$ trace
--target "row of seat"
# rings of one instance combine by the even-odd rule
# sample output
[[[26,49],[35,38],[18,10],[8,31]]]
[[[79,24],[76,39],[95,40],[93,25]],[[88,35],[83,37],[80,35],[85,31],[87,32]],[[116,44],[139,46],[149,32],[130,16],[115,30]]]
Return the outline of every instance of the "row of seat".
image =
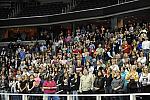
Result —
[[[118,2],[118,0],[81,0],[77,2],[79,3],[78,4],[73,10],[73,11],[86,10],[87,9],[98,8],[111,5],[119,3]]]
[[[68,4],[67,3],[59,2],[50,3],[41,5],[42,4],[37,4],[36,2],[32,2],[28,3],[29,2],[23,2],[25,3],[21,3],[22,8],[20,13],[16,13],[18,14],[14,16],[17,17],[25,17],[32,16],[49,15],[62,13],[62,11],[64,11]],[[72,9],[70,10],[73,11],[77,11],[89,9],[98,8],[111,5],[119,3],[118,2],[118,0],[76,0],[77,2],[76,6]],[[0,18],[8,18],[9,16],[9,14],[13,8],[14,6],[15,8],[16,3],[15,3],[11,0],[0,0],[0,14]],[[4,4],[9,5],[11,6],[9,7],[5,6]],[[123,1],[131,1],[129,0],[120,0]],[[2,4],[4,7],[1,6]]]
[[[18,17],[35,16],[44,15],[46,15],[57,14],[62,12],[62,9],[66,7],[68,5],[62,2],[56,2],[54,3],[50,3],[41,5],[37,5],[30,7],[26,7],[19,15],[18,13]]]

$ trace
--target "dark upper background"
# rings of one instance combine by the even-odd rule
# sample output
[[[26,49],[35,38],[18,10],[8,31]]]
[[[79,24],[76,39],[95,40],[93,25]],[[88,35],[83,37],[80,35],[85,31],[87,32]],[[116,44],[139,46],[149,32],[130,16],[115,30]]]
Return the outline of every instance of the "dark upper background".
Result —
[[[37,16],[46,15],[50,15],[64,13],[69,12],[82,10],[89,9],[98,8],[107,6],[115,4],[119,3],[118,2],[118,0],[0,0],[0,19],[10,18],[19,17]],[[134,1],[132,0],[125,0],[127,1]]]

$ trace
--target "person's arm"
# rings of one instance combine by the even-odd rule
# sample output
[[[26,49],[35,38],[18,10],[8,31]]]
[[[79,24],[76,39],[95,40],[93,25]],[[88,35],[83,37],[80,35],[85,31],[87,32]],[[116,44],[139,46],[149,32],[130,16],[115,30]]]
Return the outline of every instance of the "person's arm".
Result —
[[[27,86],[29,92],[30,91],[34,88],[35,84],[33,81],[33,85],[30,89],[29,87],[29,83]]]
[[[21,92],[20,82],[17,83],[18,87],[18,90],[16,91]]]
[[[25,87],[21,90],[24,91],[27,87],[28,86],[26,82],[26,84]]]
[[[130,79],[130,75],[131,77],[130,72],[128,72],[125,78],[128,82]]]
[[[142,81],[143,75],[142,73],[139,79],[140,84]]]
[[[94,77],[92,73],[91,78],[91,90],[93,90],[94,86]]]
[[[137,83],[139,79],[139,77],[137,71],[136,74],[134,78]]]
[[[107,55],[111,58],[113,58],[110,53],[111,52],[107,52]]]
[[[9,82],[9,86],[10,88],[13,84],[13,82]]]
[[[82,92],[82,76],[80,79],[79,91],[81,94]]]
[[[112,80],[111,84],[113,91],[115,89],[114,84],[116,83],[113,81]]]
[[[147,85],[150,85],[150,73],[148,73],[148,80]]]
[[[123,88],[123,86],[124,84],[122,79],[120,79],[119,85],[116,89],[115,87],[116,90]]]

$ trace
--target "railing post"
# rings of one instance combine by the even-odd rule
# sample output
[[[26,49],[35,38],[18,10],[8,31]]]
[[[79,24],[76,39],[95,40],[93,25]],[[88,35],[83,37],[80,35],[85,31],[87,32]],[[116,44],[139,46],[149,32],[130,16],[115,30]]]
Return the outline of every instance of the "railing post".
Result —
[[[99,100],[99,96],[96,96],[96,100]]]
[[[22,95],[22,100],[25,100],[25,95]]]
[[[130,94],[130,100],[136,100],[136,96],[132,94]]]
[[[71,100],[69,98],[69,95],[67,95],[67,100]]]
[[[11,95],[7,94],[6,95],[8,100],[10,100],[9,97]]]
[[[96,100],[101,100],[101,96],[96,96]]]

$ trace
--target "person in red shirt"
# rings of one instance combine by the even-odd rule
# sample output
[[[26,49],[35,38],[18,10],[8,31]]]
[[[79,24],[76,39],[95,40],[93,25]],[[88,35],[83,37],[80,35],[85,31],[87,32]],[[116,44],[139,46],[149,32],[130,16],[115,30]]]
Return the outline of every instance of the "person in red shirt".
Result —
[[[131,53],[131,46],[126,42],[128,41],[124,41],[124,45],[123,43],[122,48],[123,53],[127,53],[129,56]]]
[[[48,76],[47,78],[48,79],[44,81],[43,86],[43,90],[45,94],[56,94],[56,90],[57,88],[56,83],[52,78],[52,76]],[[60,100],[58,96],[51,96],[53,97],[49,96],[48,99],[49,100],[51,100],[51,98],[54,100]]]

